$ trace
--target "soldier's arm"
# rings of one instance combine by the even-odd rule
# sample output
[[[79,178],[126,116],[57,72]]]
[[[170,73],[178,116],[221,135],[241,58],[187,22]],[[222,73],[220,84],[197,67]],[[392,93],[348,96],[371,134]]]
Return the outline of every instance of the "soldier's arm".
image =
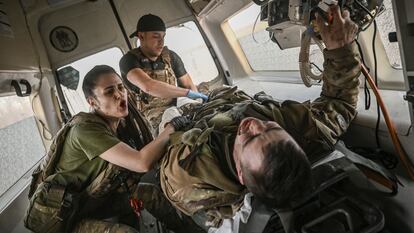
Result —
[[[142,64],[139,62],[137,57],[131,53],[127,53],[120,59],[119,65],[122,77],[126,82],[139,87],[143,91],[149,94],[157,97],[166,98],[171,98],[185,96],[188,92],[188,90],[181,88],[176,87],[153,79],[146,74],[142,69]]]
[[[137,86],[143,91],[148,94],[158,97],[163,98],[167,98],[184,97],[188,95],[189,89],[182,88],[178,87],[159,81],[153,79],[148,76],[142,69],[138,68],[134,68],[128,72],[127,77],[128,81]]]
[[[169,135],[174,132],[174,128],[169,124],[161,134],[154,140],[139,151],[132,148],[126,144],[122,142],[120,142],[106,151],[100,155],[101,158],[111,163],[135,172],[146,172],[151,169],[156,162],[161,158],[165,151],[169,140]]]
[[[355,107],[357,102],[358,89],[359,83],[358,78],[361,72],[360,63],[360,56],[356,45],[354,41],[357,30],[357,25],[350,20],[349,14],[348,10],[341,13],[339,7],[335,6],[330,9],[333,15],[333,23],[329,25],[325,24],[321,17],[317,17],[317,23],[320,29],[321,36],[326,46],[326,50],[324,52],[324,71],[323,84],[321,96],[323,97],[340,99]]]
[[[332,25],[326,25],[319,16],[317,19],[322,38],[327,48],[324,52],[324,66],[323,83],[321,96],[312,103],[312,110],[316,118],[331,130],[330,137],[336,138],[343,134],[356,114],[356,107],[358,98],[359,86],[359,78],[361,71],[360,62],[360,56],[356,45],[354,41],[357,30],[357,26],[349,19],[349,12],[340,12],[339,7],[336,6],[331,8],[334,18]]]
[[[198,91],[196,86],[194,84],[192,80],[192,79],[188,73],[186,73],[186,74],[178,78],[179,85],[182,87],[184,87],[190,89],[195,92],[197,92]]]

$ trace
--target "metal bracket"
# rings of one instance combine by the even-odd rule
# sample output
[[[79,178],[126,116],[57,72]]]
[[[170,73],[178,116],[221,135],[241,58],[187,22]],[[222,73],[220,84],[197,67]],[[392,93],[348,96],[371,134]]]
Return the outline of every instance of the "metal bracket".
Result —
[[[407,94],[403,96],[404,100],[405,100],[413,104],[414,104],[414,91],[409,91],[406,93]]]

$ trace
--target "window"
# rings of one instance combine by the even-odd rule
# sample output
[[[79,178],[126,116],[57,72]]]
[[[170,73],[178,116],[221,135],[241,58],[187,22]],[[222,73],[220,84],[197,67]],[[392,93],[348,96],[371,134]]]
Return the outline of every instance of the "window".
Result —
[[[45,149],[42,142],[31,105],[29,97],[8,96],[4,97],[0,97],[0,156],[1,160],[0,167],[0,198],[10,188],[27,172],[42,158],[45,153]]]
[[[253,4],[252,5],[233,16],[228,20],[228,22],[238,41],[251,67],[255,71],[284,71],[299,70],[299,66],[298,61],[300,48],[292,48],[281,50],[276,43],[272,42],[269,37],[269,32],[265,30],[267,26],[267,22],[258,21],[256,26],[254,34],[252,33],[255,22],[260,12],[260,6]],[[323,57],[322,53],[316,45],[311,45],[310,52],[310,60],[322,69]]]
[[[71,89],[62,84],[62,79],[61,82],[61,88],[68,105],[68,107],[72,115],[74,115],[82,111],[87,113],[89,110],[89,106],[85,99],[82,88],[83,79],[87,72],[91,70],[94,66],[99,65],[108,65],[115,69],[118,74],[120,74],[119,67],[119,61],[123,55],[122,51],[118,48],[112,48],[105,50],[81,59],[58,69],[58,72],[63,69],[68,67],[72,67],[79,72],[79,80],[75,87]],[[60,80],[63,77],[59,77]]]
[[[385,10],[381,15],[377,17],[378,30],[385,48],[386,53],[388,57],[390,64],[395,68],[402,68],[402,64],[398,42],[390,43],[387,35],[391,32],[396,32],[395,20],[393,12],[392,4],[391,0],[384,0]]]
[[[176,52],[181,58],[187,71],[190,75],[196,85],[202,82],[210,81],[218,76],[218,70],[199,30],[193,20],[179,25],[168,28],[166,32],[165,43],[166,46]]]
[[[171,27],[166,30],[165,45],[170,49],[177,53],[181,58],[188,73],[196,85],[202,82],[210,81],[218,76],[218,71],[210,52],[196,24],[192,20],[187,22]],[[139,46],[139,40],[137,40],[137,46]]]

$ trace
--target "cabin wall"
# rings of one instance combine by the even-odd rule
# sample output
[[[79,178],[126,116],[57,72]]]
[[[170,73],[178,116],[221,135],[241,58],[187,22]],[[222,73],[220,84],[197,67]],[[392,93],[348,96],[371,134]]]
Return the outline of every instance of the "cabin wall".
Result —
[[[0,42],[1,46],[0,61],[0,69],[2,72],[27,71],[38,71],[38,64],[37,55],[31,39],[31,36],[27,28],[24,13],[19,1],[7,1],[1,0],[0,9],[6,13],[2,15],[2,23],[0,27]]]
[[[52,69],[58,68],[71,62],[96,52],[101,51],[107,48],[116,46],[125,47],[125,41],[120,30],[113,12],[108,1],[99,1],[93,2],[85,1],[64,8],[58,9],[42,16],[39,21],[39,28],[42,40],[45,46]],[[66,27],[73,31],[74,34],[70,34],[69,31],[59,31],[69,33],[66,48],[70,50],[71,46],[75,47],[71,51],[62,51],[59,46],[65,45],[64,37],[56,42],[59,48],[53,45],[53,37],[59,39],[59,35],[53,34],[53,30],[59,27]],[[72,35],[76,35],[77,41]],[[79,44],[76,46],[71,44]]]
[[[0,28],[0,95],[7,95],[14,92],[9,83],[11,79],[28,79],[34,88],[31,103],[35,108],[37,123],[46,149],[51,137],[60,128],[62,120],[57,117],[60,113],[55,99],[56,91],[54,70],[79,59],[114,46],[120,48],[124,53],[129,50],[128,42],[135,48],[136,39],[125,39],[109,0],[91,1],[76,0],[72,1],[15,1],[1,0],[0,9],[6,12],[10,27]],[[316,98],[320,92],[320,86],[316,85],[311,88],[305,88],[299,78],[299,72],[255,72],[250,66],[242,49],[226,21],[230,17],[251,4],[251,0],[225,0],[209,13],[198,18],[201,26],[208,38],[225,72],[229,84],[236,85],[252,94],[263,90],[280,100],[290,99],[301,101]],[[388,109],[396,124],[398,134],[409,155],[414,159],[413,135],[410,114],[411,106],[407,102],[402,100],[405,93],[403,70],[391,69],[382,44],[378,38],[376,42],[378,61],[378,69],[381,91]],[[157,0],[146,1],[140,0],[113,0],[114,4],[127,35],[134,31],[139,17],[149,12],[161,16],[169,27],[194,18],[185,1]],[[395,169],[405,186],[396,197],[383,200],[382,207],[387,213],[387,221],[396,227],[396,232],[414,232],[414,202],[411,197],[414,192],[414,183],[406,178],[406,174],[400,166]],[[358,146],[375,147],[376,104],[372,94],[371,109],[364,110],[364,96],[361,88],[358,106],[359,114],[344,139],[349,145]],[[20,193],[30,179],[29,173],[24,176],[19,190],[15,189],[13,194],[9,195],[9,201],[18,196],[17,200],[0,219],[0,225],[7,222],[9,228],[19,232],[22,227],[21,219],[25,210],[27,200],[25,194]],[[73,50],[66,52],[59,51],[51,44],[50,33],[58,26],[68,27],[76,33],[78,44]],[[371,27],[360,39],[368,66],[373,67],[371,41],[373,32]],[[383,118],[381,118],[379,134],[381,145],[388,152],[395,153]],[[408,75],[412,76],[413,69],[410,61],[413,43],[400,44],[404,48],[405,62],[408,68]],[[413,22],[412,18],[407,7],[407,17]],[[10,216],[17,216],[15,221],[9,221]],[[407,4],[412,7],[410,0],[406,0]],[[403,30],[403,35],[408,32]]]

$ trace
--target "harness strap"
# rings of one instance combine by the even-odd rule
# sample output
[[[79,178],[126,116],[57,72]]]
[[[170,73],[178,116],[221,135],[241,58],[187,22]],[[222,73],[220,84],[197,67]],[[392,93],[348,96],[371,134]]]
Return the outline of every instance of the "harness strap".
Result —
[[[336,145],[336,149],[340,151],[352,162],[357,166],[357,168],[361,170],[365,176],[371,180],[389,189],[391,195],[396,195],[398,192],[398,184],[402,184],[395,175],[386,169],[370,160],[363,157],[353,152],[346,148],[343,142],[339,141]]]
[[[359,164],[355,164],[364,174],[368,178],[373,181],[374,181],[379,184],[380,184],[390,190],[391,190],[391,195],[396,195],[398,192],[398,183],[387,178],[382,175],[376,171],[373,170],[367,167],[363,166]]]
[[[143,202],[142,200],[136,197],[133,197],[128,185],[125,178],[121,176],[119,178],[122,184],[122,185],[127,193],[128,194],[129,202],[131,208],[136,215],[138,220],[140,219],[141,215],[141,211],[142,211],[144,207]]]

